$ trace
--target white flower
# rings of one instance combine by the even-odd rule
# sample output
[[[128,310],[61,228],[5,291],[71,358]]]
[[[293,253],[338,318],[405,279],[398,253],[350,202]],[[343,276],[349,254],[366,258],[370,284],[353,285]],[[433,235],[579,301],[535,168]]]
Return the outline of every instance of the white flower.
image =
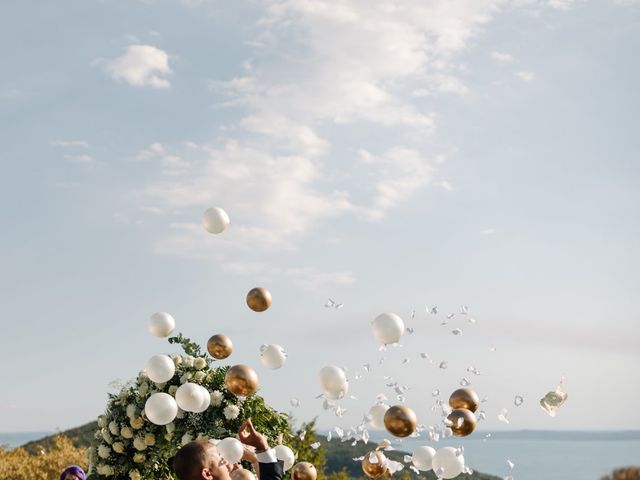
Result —
[[[128,426],[123,426],[121,429],[121,436],[126,439],[130,439],[133,438],[134,434],[132,429]]]
[[[104,444],[100,444],[98,447],[98,456],[103,459],[106,459],[110,457],[111,452],[111,448],[108,446]]]
[[[194,368],[197,370],[202,370],[207,364],[206,360],[204,358],[200,357],[194,359]]]
[[[178,412],[177,410],[176,418],[181,419],[183,419],[185,416],[185,411],[178,407]]]
[[[169,423],[165,425],[165,426],[167,433],[172,433],[175,431],[176,427],[174,423],[172,422]]]
[[[112,466],[108,465],[99,464],[97,467],[97,473],[100,475],[106,476],[110,476],[114,475],[115,472]]]
[[[164,383],[155,383],[155,385],[159,391],[162,391],[166,385],[166,382],[162,382]]]
[[[185,445],[193,440],[193,436],[187,433],[183,435],[181,439],[181,444],[184,445]]]
[[[173,385],[169,387],[168,392],[170,395],[175,396],[176,392],[177,392],[178,386],[174,385]]]
[[[188,372],[182,375],[180,379],[181,384],[187,383],[191,378],[192,377],[192,373]]]
[[[202,371],[199,371],[194,374],[194,378],[196,382],[201,383],[204,379],[206,377],[206,373]]]
[[[183,360],[181,356],[174,356],[173,359],[175,366],[178,367],[183,364]]]
[[[142,477],[138,470],[134,469],[134,470],[129,471],[129,476],[131,480],[141,480],[142,478]]]
[[[171,441],[173,438],[173,433],[165,433],[164,438],[169,441]]]
[[[136,436],[133,442],[134,448],[139,451],[141,451],[146,450],[147,446],[144,440],[144,437],[138,436]]]
[[[223,394],[220,390],[216,390],[212,392],[211,393],[211,405],[215,407],[221,406],[223,398]]]
[[[155,435],[151,433],[147,433],[144,438],[144,441],[147,446],[151,446],[155,445],[156,440]]]
[[[144,420],[140,417],[136,417],[130,420],[130,425],[135,429],[139,429],[143,427],[144,425]]]
[[[98,425],[101,429],[102,428],[106,427],[106,419],[104,415],[99,415],[97,421],[98,421]]]
[[[235,405],[228,405],[228,406],[224,408],[223,413],[226,419],[228,420],[232,420],[238,417],[238,416],[240,412],[239,408]]]
[[[110,444],[113,443],[113,440],[111,436],[107,430],[106,429],[102,429],[102,437],[106,443]]]
[[[141,453],[135,453],[133,457],[133,461],[136,463],[143,463],[145,460],[145,454]]]
[[[138,410],[135,404],[128,404],[126,408],[126,413],[127,417],[132,418],[134,418],[137,414]]]
[[[108,426],[109,430],[113,435],[118,436],[119,434],[119,426],[115,421],[111,421]]]
[[[141,384],[139,388],[139,396],[141,397],[145,397],[149,392],[149,384],[146,382],[145,382]]]
[[[117,453],[121,454],[124,453],[125,448],[123,443],[121,442],[115,442],[112,446],[113,450]]]
[[[193,356],[187,355],[189,356],[184,357],[184,363],[187,367],[191,367],[191,369],[194,365],[195,359]]]

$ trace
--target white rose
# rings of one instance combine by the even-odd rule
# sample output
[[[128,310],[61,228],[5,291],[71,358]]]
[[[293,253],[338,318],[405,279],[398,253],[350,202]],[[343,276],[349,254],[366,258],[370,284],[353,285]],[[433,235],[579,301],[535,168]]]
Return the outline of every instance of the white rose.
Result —
[[[183,360],[181,356],[174,356],[173,359],[175,366],[178,367],[183,364]]]
[[[105,476],[110,476],[114,475],[115,472],[113,468],[109,465],[104,465],[100,464],[99,466],[98,464],[97,470],[98,474]]]
[[[124,438],[129,439],[133,438],[134,434],[132,429],[128,426],[123,426],[121,429],[121,436]]]
[[[133,461],[136,463],[143,463],[145,460],[145,454],[141,453],[135,453],[133,457]]]
[[[216,390],[212,392],[211,393],[211,405],[215,407],[221,406],[223,398],[223,394],[220,390]]]
[[[180,379],[181,384],[187,383],[191,378],[192,377],[192,373],[188,372],[182,375]]]
[[[128,404],[126,408],[126,413],[127,417],[132,418],[136,417],[137,415],[138,410],[135,404]]]
[[[113,440],[111,436],[107,430],[103,428],[102,433],[102,438],[105,439],[103,440],[109,444],[113,443]]]
[[[155,444],[156,440],[155,435],[151,433],[147,433],[144,438],[144,441],[147,446],[151,446]]]
[[[172,440],[174,435],[172,434],[174,433],[165,433],[164,436],[165,439],[169,441],[171,441]]]
[[[229,405],[223,409],[223,413],[226,419],[228,420],[232,420],[238,417],[238,416],[240,412],[239,408],[235,405]]]
[[[197,370],[202,370],[207,364],[206,360],[204,358],[200,357],[194,359],[194,368]]]
[[[169,387],[168,392],[170,395],[175,396],[176,392],[177,392],[178,386],[174,385],[173,385]]]
[[[181,444],[184,445],[185,445],[193,440],[193,436],[187,433],[183,435],[181,439]]]
[[[188,367],[192,368],[194,366],[195,358],[192,356],[189,355],[184,358],[184,364]]]
[[[145,382],[141,384],[139,388],[139,396],[141,397],[145,397],[149,392],[149,384],[146,382]]]
[[[201,371],[199,371],[194,374],[194,378],[196,382],[201,383],[204,379],[206,376],[205,372]]]
[[[171,422],[166,425],[165,426],[167,433],[172,433],[175,431],[176,427],[174,423],[172,422]]]
[[[166,382],[162,382],[164,383],[155,383],[155,385],[159,391],[162,391],[166,385]]]
[[[139,429],[143,427],[144,425],[144,420],[140,417],[136,417],[130,420],[130,425],[135,429]]]
[[[129,471],[129,476],[131,480],[141,480],[142,478],[142,477],[138,470],[134,469],[134,470]]]
[[[108,426],[109,430],[113,435],[118,436],[119,434],[119,426],[115,421],[111,421]]]
[[[101,429],[102,428],[106,427],[106,419],[104,415],[99,415],[97,421],[98,421],[98,425]]]
[[[108,459],[110,456],[111,452],[111,448],[108,446],[104,444],[100,444],[98,447],[98,456],[103,459]]]
[[[112,446],[113,450],[117,453],[120,454],[124,453],[125,448],[123,443],[121,442],[115,442]]]
[[[143,451],[146,450],[147,446],[144,440],[144,437],[138,436],[136,436],[133,442],[134,448],[139,451]]]

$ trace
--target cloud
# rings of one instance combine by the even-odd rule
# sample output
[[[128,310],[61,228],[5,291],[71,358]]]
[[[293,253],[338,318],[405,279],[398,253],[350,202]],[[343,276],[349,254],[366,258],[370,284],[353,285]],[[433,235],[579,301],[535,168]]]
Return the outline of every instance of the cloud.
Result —
[[[487,228],[482,230],[479,232],[483,235],[492,235],[497,231],[493,228]]]
[[[88,166],[92,166],[97,165],[98,161],[92,156],[87,154],[75,155],[67,154],[63,156],[68,161],[82,165]]]
[[[170,83],[165,77],[172,73],[169,63],[169,57],[166,52],[156,47],[148,45],[130,45],[122,56],[116,58],[105,63],[105,68],[108,74],[114,79],[120,81],[124,81],[130,85],[138,87],[166,88],[170,87]]]
[[[511,63],[515,61],[515,59],[511,54],[507,53],[494,51],[495,52],[491,52],[491,58],[495,61],[499,63]]]
[[[531,82],[534,78],[534,73],[529,71],[519,71],[514,74],[523,81],[526,82]]]
[[[161,174],[165,176],[179,176],[189,174],[191,167],[191,163],[176,155],[168,153],[163,145],[156,141],[138,153],[135,157],[136,160],[145,161],[156,159],[162,167]]]
[[[50,142],[51,146],[69,148],[75,147],[88,149],[90,146],[88,142],[83,140],[55,140]]]

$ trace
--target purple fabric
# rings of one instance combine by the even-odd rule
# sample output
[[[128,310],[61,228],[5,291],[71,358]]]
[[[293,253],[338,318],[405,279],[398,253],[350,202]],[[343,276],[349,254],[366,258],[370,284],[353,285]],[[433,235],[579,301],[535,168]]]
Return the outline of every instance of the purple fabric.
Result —
[[[65,475],[69,473],[70,473],[77,476],[80,480],[85,480],[85,474],[84,470],[80,467],[75,465],[71,465],[73,466],[70,466],[61,473],[60,478],[62,480],[64,480]]]

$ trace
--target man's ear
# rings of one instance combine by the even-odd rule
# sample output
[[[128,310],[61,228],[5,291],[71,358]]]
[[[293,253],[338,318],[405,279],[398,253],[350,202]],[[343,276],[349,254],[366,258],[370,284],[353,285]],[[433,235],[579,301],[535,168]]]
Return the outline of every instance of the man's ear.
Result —
[[[214,477],[209,468],[204,468],[201,470],[200,477],[201,479],[206,480],[212,480],[215,478]]]

